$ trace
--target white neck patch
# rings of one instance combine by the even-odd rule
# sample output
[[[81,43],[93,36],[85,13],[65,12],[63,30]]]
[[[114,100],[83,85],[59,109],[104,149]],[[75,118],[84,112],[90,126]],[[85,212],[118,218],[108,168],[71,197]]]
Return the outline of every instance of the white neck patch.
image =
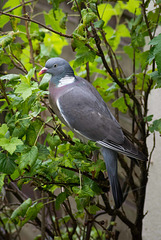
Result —
[[[66,76],[60,79],[58,84],[57,87],[61,87],[72,83],[75,81],[75,77],[71,77],[67,75]]]

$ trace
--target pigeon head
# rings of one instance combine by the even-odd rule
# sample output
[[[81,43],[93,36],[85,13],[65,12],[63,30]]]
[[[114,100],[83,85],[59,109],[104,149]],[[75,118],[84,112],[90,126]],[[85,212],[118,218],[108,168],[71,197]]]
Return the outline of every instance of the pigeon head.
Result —
[[[61,58],[58,57],[54,58],[50,58],[46,63],[44,69],[43,67],[39,73],[39,75],[43,74],[44,73],[48,73],[52,75],[52,77],[62,78],[63,77],[67,75],[70,76],[74,76],[74,74],[73,69],[72,69],[67,61]]]

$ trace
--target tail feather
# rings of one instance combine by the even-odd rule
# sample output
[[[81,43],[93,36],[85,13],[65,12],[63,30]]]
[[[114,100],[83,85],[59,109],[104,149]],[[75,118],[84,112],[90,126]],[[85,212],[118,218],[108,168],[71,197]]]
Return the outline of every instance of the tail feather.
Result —
[[[117,153],[114,151],[110,149],[103,147],[101,149],[102,156],[103,155],[106,166],[107,171],[110,183],[112,189],[113,197],[115,202],[116,208],[118,208],[122,205],[123,201],[123,196],[120,184],[118,179],[117,168]]]

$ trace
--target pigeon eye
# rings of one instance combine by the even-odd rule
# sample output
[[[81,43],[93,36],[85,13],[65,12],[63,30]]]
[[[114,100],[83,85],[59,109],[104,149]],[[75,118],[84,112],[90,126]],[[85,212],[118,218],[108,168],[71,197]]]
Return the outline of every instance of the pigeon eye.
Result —
[[[57,66],[57,64],[54,64],[54,68],[58,67]]]

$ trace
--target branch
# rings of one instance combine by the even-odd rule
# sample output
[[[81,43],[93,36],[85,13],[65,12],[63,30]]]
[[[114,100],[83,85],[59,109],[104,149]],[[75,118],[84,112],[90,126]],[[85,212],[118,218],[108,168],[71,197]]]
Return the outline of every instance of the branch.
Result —
[[[11,14],[1,11],[0,10],[0,14],[5,15],[11,17],[17,18],[22,20],[32,22],[37,24],[46,29],[47,29],[52,32],[59,35],[60,36],[68,38],[73,38],[73,36],[71,35],[64,34],[60,32],[54,30],[50,27],[47,27],[46,25],[39,22],[30,18],[29,16],[27,17],[22,17],[15,15]]]

